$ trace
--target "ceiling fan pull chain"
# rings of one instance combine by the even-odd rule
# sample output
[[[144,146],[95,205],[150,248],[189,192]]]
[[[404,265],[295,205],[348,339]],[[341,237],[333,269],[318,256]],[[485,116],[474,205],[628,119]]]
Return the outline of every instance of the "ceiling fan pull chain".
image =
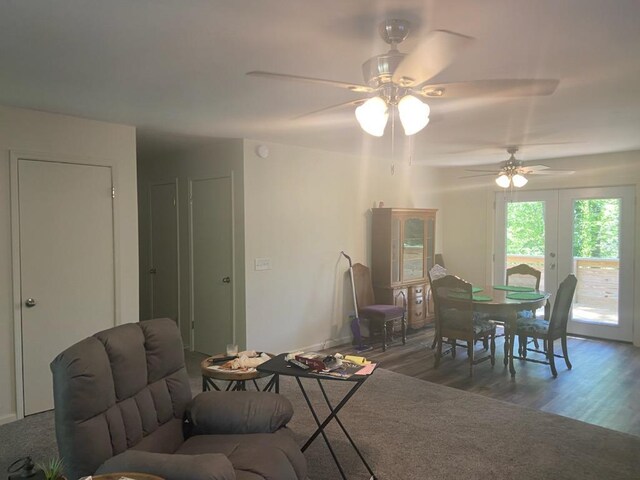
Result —
[[[392,159],[391,170],[392,177],[395,173],[395,114],[394,110],[395,106],[390,104],[391,114],[391,157]]]

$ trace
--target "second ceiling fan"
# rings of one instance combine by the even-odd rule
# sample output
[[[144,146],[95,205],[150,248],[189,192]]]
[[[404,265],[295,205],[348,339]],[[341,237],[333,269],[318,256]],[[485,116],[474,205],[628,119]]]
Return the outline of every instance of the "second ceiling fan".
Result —
[[[510,157],[500,165],[498,173],[496,170],[479,170],[467,169],[467,171],[474,172],[487,172],[476,175],[471,175],[463,178],[468,178],[484,176],[496,176],[495,181],[497,185],[505,189],[511,187],[521,188],[528,183],[527,175],[554,175],[573,174],[575,171],[550,169],[547,165],[526,165],[521,161],[515,158],[515,154],[520,150],[515,146],[510,146],[506,149]]]
[[[406,135],[413,135],[428,125],[430,109],[424,100],[441,98],[445,99],[478,96],[536,96],[553,94],[559,83],[558,79],[494,79],[445,83],[429,83],[429,80],[446,68],[460,51],[474,41],[472,37],[445,30],[434,30],[420,40],[417,46],[409,53],[400,52],[397,47],[410,33],[410,22],[399,19],[389,19],[379,25],[379,34],[390,47],[389,52],[372,57],[362,64],[362,68],[365,84],[359,84],[266,71],[250,71],[246,75],[276,79],[299,81],[342,88],[357,93],[368,94],[366,97],[327,107],[310,113],[314,114],[341,107],[354,106],[356,118],[364,131],[375,136],[383,136],[389,116],[396,107]]]

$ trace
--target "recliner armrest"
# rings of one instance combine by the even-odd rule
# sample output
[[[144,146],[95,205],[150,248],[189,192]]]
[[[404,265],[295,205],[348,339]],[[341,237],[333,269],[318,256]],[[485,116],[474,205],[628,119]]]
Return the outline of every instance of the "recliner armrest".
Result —
[[[236,476],[232,464],[224,454],[215,453],[192,455],[156,453],[136,450],[128,450],[109,459],[98,468],[96,474],[123,472],[136,472],[152,474],[168,480],[235,480]]]
[[[190,425],[190,434],[234,434],[257,433],[271,433],[286,425],[293,415],[293,408],[289,400],[281,395],[268,392],[253,392],[241,391],[225,392],[212,391],[199,394],[195,397],[187,408],[187,420]]]

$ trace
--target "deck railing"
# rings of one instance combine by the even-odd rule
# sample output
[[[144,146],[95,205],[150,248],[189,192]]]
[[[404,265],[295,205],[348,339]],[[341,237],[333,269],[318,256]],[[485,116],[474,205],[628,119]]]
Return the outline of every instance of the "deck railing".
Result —
[[[596,313],[609,315],[613,312],[617,312],[619,289],[619,260],[611,258],[600,258],[576,257],[574,260],[573,271],[578,281],[574,298],[574,309],[587,310]],[[541,289],[544,289],[544,258],[540,256],[514,255],[507,255],[507,268],[523,263],[527,264],[543,272],[541,280]]]

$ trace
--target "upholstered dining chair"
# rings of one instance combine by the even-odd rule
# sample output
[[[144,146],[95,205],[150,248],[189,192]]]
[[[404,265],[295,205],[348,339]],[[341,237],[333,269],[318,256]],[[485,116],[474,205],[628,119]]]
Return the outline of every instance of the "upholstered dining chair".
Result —
[[[441,254],[436,254],[436,262],[434,266],[427,271],[427,278],[429,283],[427,291],[427,305],[429,305],[433,295],[431,286],[433,281],[439,278],[441,278],[447,275],[447,271],[444,265],[444,261]],[[434,338],[431,347],[432,351],[437,345],[437,332],[438,324],[436,320],[434,323],[435,327]],[[434,311],[435,309],[435,301],[434,303]],[[436,316],[438,312],[434,312]]]
[[[571,273],[563,280],[558,289],[550,316],[548,307],[545,308],[545,319],[527,318],[518,318],[515,335],[519,336],[520,349],[520,359],[549,365],[553,376],[557,378],[557,371],[555,365],[555,357],[563,358],[568,369],[573,368],[568,356],[567,343],[567,323],[577,283],[576,277]],[[527,336],[544,340],[545,351],[527,348],[526,343]],[[527,351],[545,355],[546,361],[528,358]],[[562,355],[554,354],[554,343],[556,339],[561,339]],[[510,347],[513,349],[513,342]]]
[[[437,368],[443,355],[443,343],[449,344],[452,358],[456,358],[456,347],[466,347],[469,359],[470,375],[473,375],[473,366],[490,359],[491,365],[495,365],[495,339],[496,327],[493,321],[474,315],[472,296],[472,285],[460,278],[452,275],[448,275],[432,281],[432,289],[436,314],[436,325],[437,349],[435,357],[435,367]],[[490,354],[480,358],[475,358],[474,347],[475,342],[480,339],[490,342]],[[457,340],[466,341],[466,345],[459,344]]]
[[[527,264],[523,263],[509,268],[506,271],[506,285],[529,286],[539,291],[541,279],[541,271],[534,268]],[[518,317],[531,318],[535,318],[536,314],[535,310],[518,312]],[[534,337],[533,341],[536,349],[539,348],[538,340]],[[521,353],[520,348],[518,353]]]
[[[407,324],[405,312],[406,312],[406,299],[403,299],[403,308],[396,305],[381,304],[377,303],[375,297],[371,277],[370,269],[363,264],[357,263],[352,266],[358,314],[360,318],[367,319],[369,322],[370,336],[380,332],[382,339],[382,350],[386,351],[388,339],[393,336],[394,325],[399,322],[401,326],[402,343],[406,345],[406,336]]]

